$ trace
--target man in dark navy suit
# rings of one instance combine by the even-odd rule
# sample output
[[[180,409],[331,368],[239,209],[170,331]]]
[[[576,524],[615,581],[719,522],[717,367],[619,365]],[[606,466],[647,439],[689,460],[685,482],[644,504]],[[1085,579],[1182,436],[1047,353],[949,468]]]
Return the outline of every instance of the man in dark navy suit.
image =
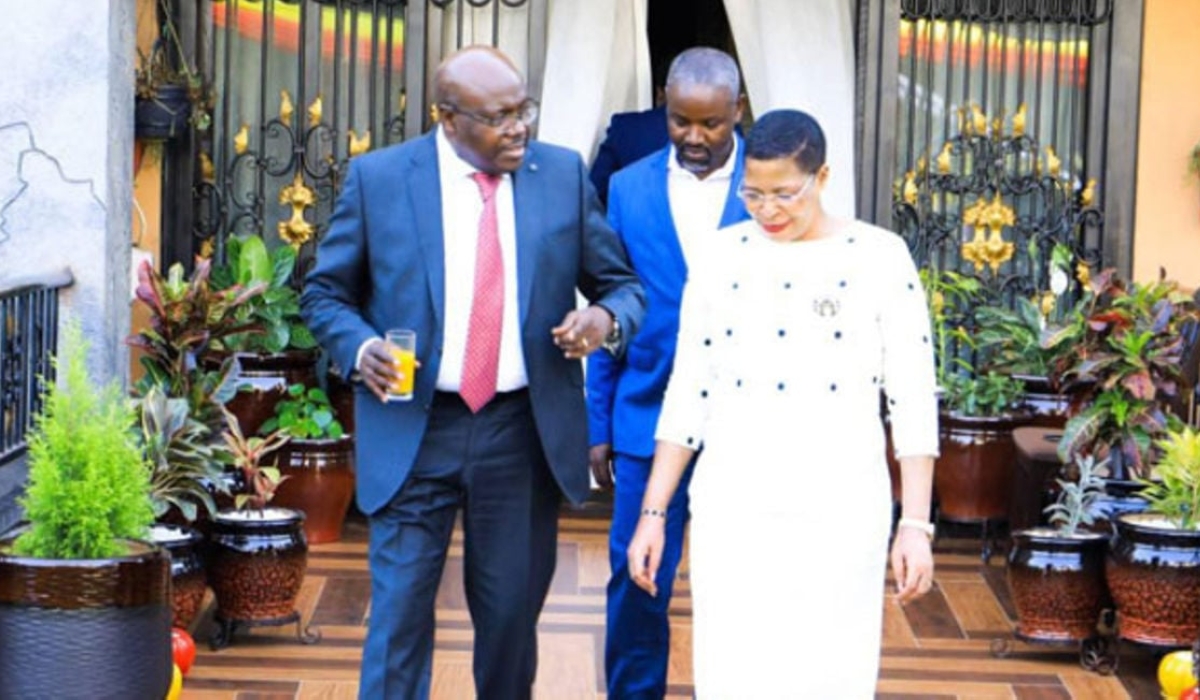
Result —
[[[610,177],[617,171],[665,146],[668,141],[665,106],[661,104],[661,88],[656,88],[656,107],[645,111],[619,113],[612,115],[605,139],[600,145],[590,172],[590,178],[602,202],[607,204]]]
[[[430,698],[436,595],[456,517],[462,513],[464,585],[475,632],[473,669],[477,697],[489,700],[523,700],[531,697],[537,662],[536,624],[555,568],[558,508],[563,495],[577,504],[588,495],[587,428],[581,359],[599,349],[618,357],[642,320],[645,297],[618,238],[606,223],[580,157],[573,151],[528,140],[538,104],[528,97],[524,79],[506,56],[489,47],[469,47],[445,60],[434,77],[439,126],[433,133],[353,158],[302,296],[305,319],[338,366],[355,368],[362,381],[356,392],[357,502],[369,519],[370,617],[361,670],[360,697],[372,700],[410,700]],[[415,329],[418,364],[412,400],[387,402],[387,386],[399,376],[382,335],[397,328]],[[577,310],[576,289],[591,303]]]

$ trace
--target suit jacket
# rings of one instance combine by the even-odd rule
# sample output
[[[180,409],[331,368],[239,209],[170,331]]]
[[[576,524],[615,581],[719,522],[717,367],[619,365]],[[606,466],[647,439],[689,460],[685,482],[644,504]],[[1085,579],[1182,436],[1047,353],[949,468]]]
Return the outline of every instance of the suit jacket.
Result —
[[[612,179],[608,209],[609,222],[618,233],[645,288],[648,309],[641,331],[633,338],[623,358],[597,353],[589,356],[587,380],[590,441],[592,445],[607,443],[620,453],[643,457],[653,456],[655,429],[674,360],[682,294],[687,275],[687,267],[670,209],[667,186],[669,146],[618,172]],[[744,143],[739,142],[735,167],[719,226],[727,226],[750,218],[735,191],[743,176]]]
[[[441,360],[444,310],[444,245],[435,133],[354,158],[302,294],[303,315],[319,341],[340,367],[354,367],[360,345],[394,327],[416,330],[418,369],[412,402],[382,404],[362,384],[356,387],[357,498],[362,511],[371,514],[388,503],[409,475],[427,425]],[[513,175],[520,329],[534,419],[547,461],[564,495],[576,503],[588,495],[586,415],[581,361],[565,359],[549,333],[576,304],[576,290],[613,313],[628,338],[638,330],[644,309],[644,295],[617,236],[606,223],[580,157],[574,151],[530,141],[524,164]]]
[[[668,137],[666,107],[657,107],[646,111],[618,113],[612,116],[605,137],[599,148],[591,170],[590,176],[602,202],[607,202],[611,176],[616,172],[667,145]]]

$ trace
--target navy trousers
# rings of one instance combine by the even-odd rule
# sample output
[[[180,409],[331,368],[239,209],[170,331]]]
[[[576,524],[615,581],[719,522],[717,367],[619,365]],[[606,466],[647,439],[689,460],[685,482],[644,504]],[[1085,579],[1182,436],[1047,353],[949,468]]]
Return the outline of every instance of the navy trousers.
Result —
[[[410,476],[389,504],[369,518],[369,559],[372,587],[370,616],[361,669],[360,698],[364,700],[425,700],[430,697],[436,596],[457,514],[461,509],[464,535],[463,570],[466,597],[475,632],[473,669],[477,698],[492,700],[526,700],[531,697],[537,662],[536,626],[555,568],[558,509],[562,497],[546,462],[534,423],[527,391],[499,395],[474,415],[456,394],[436,394],[427,430]]]
[[[611,576],[607,589],[606,673],[608,696],[611,700],[660,700],[665,696],[669,646],[668,609],[676,572],[682,555],[684,533],[688,515],[687,489],[692,475],[692,466],[688,467],[669,506],[665,532],[666,538],[662,561],[656,576],[658,595],[653,597],[635,585],[629,578],[626,552],[640,516],[642,502],[652,463],[650,459],[616,454],[614,460],[615,491],[613,515],[609,541]]]

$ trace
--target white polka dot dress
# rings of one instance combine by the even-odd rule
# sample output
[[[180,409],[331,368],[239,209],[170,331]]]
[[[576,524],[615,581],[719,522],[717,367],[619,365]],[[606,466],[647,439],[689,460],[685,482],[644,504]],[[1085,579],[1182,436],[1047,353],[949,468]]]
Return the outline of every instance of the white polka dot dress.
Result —
[[[702,449],[691,486],[690,560],[694,618],[694,672],[699,700],[794,698],[873,698],[878,666],[891,501],[878,392],[884,387],[892,404],[893,437],[898,455],[936,455],[938,438],[932,347],[926,304],[913,262],[902,240],[893,233],[857,221],[836,235],[815,241],[780,243],[768,239],[752,220],[720,231],[720,238],[691,268],[683,303],[677,356],[657,431],[658,439]]]

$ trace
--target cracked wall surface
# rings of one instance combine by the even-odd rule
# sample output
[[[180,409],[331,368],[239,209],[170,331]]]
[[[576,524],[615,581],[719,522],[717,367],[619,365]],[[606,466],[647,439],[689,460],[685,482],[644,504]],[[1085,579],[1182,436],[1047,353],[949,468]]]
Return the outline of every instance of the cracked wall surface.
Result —
[[[0,290],[22,280],[68,268],[76,283],[60,295],[63,314],[79,318],[92,347],[88,363],[96,380],[127,379],[129,353],[123,341],[129,327],[130,224],[132,195],[134,3],[127,0],[74,0],[68,13],[60,3],[13,3],[5,8],[3,39],[0,43],[0,182]]]

